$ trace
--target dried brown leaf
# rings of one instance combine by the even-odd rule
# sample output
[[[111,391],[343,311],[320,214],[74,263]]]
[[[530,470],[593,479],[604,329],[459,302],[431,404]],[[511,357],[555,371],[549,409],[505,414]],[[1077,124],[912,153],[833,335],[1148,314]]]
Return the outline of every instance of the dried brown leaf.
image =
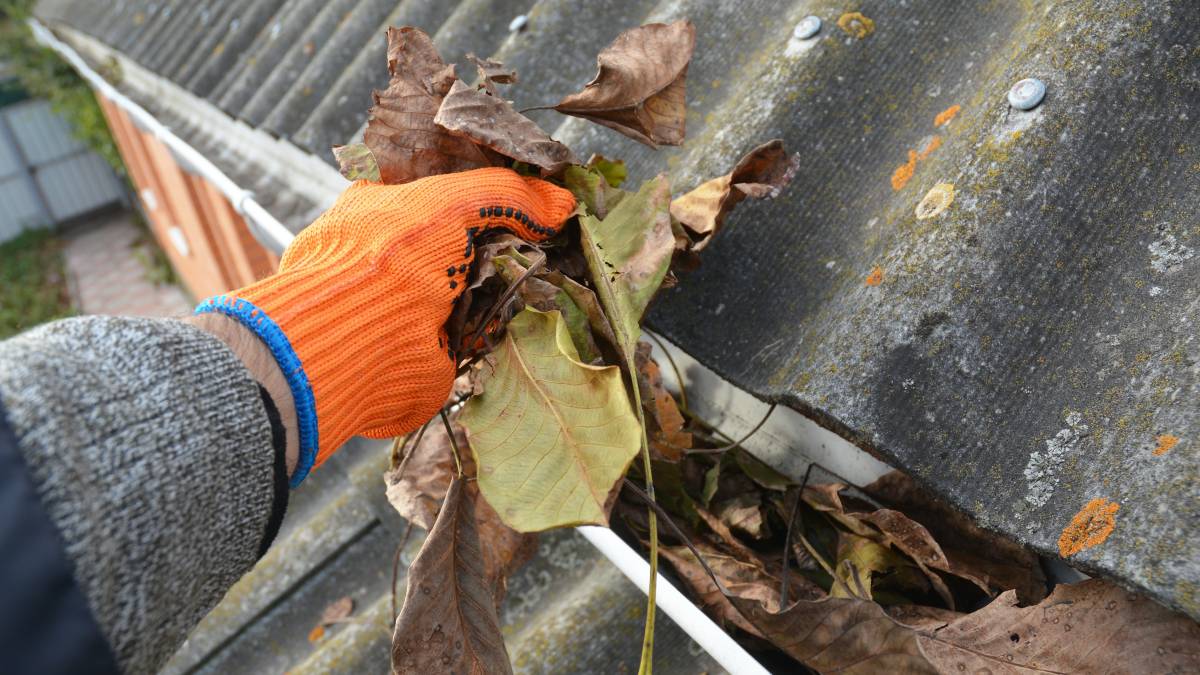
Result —
[[[521,533],[507,526],[479,491],[477,481],[470,481],[465,489],[482,547],[482,556],[485,579],[492,589],[493,598],[498,609],[506,593],[508,577],[532,558],[536,552],[539,538],[537,534]]]
[[[649,24],[624,31],[597,56],[598,72],[582,91],[565,97],[553,109],[565,114],[580,117],[612,129],[654,148],[659,144],[680,145],[685,136],[685,79],[695,43],[695,30],[690,21],[682,20],[670,24]]]
[[[491,149],[504,156],[539,167],[544,175],[556,174],[579,161],[566,146],[552,139],[531,120],[518,112],[504,99],[456,81],[443,100],[433,122],[450,133]]]
[[[731,624],[748,633],[760,638],[764,637],[755,626],[738,611],[726,596],[713,582],[695,556],[686,546],[670,547],[663,546],[659,548],[660,553],[674,568],[683,581],[691,588],[697,599],[699,605],[723,624]],[[762,583],[762,592],[749,591],[756,601],[766,604],[770,603],[770,580],[764,573]],[[705,554],[705,559],[712,567],[716,562],[717,554]],[[731,567],[746,564],[728,557]],[[776,592],[775,601],[777,606],[778,597]],[[743,593],[750,590],[743,587]]]
[[[915,483],[905,473],[893,471],[865,488],[864,492],[873,498],[902,512],[908,517],[924,525],[941,547],[948,561],[961,575],[967,574],[985,581],[994,588],[1001,590],[1015,589],[1022,603],[1034,603],[1046,596],[1046,581],[1036,555],[1018,544],[979,527],[960,511],[952,507]]]
[[[442,511],[410,568],[403,607],[396,621],[392,644],[391,659],[394,672],[512,673],[511,667],[501,631],[492,589],[488,583],[481,541],[463,479],[455,479],[450,485]]]
[[[324,626],[340,622],[346,619],[352,614],[355,604],[353,600],[350,596],[344,596],[326,607],[322,614],[320,625]]]
[[[781,140],[775,139],[755,148],[740,159],[731,172],[703,183],[691,191],[673,200],[671,204],[671,215],[685,227],[696,240],[692,249],[701,250],[723,225],[725,219],[735,206],[747,197],[758,199],[777,196],[790,181],[798,167],[798,156],[788,156]]]
[[[415,27],[388,28],[388,66],[391,78],[387,89],[373,92],[374,104],[371,108],[364,141],[376,160],[382,182],[390,184],[403,183],[427,176],[466,170],[497,164],[495,157],[468,139],[453,135],[433,122],[445,95],[455,81],[453,66],[444,64],[428,35]]]
[[[756,494],[745,494],[715,505],[714,508],[719,519],[731,529],[740,531],[754,539],[762,539],[769,535],[769,531],[761,506],[761,497]]]
[[[697,507],[696,511],[701,519],[717,537],[718,543],[724,545],[728,550],[741,559],[746,560],[754,560],[758,556],[733,534],[728,525],[719,518],[704,508]]]
[[[672,394],[666,390],[658,364],[649,356],[650,344],[640,341],[635,357],[638,373],[639,384],[642,388],[642,402],[652,454],[657,458],[673,461],[682,460],[684,450],[692,447],[693,439],[691,434],[682,430],[685,421]]]
[[[1033,672],[1190,672],[1198,667],[1196,644],[1200,643],[1200,626],[1185,617],[1098,579],[1077,584],[1060,586],[1037,606],[1019,607],[1015,592],[1005,592],[982,610],[950,621],[950,615],[938,617],[920,611],[916,617],[900,617],[917,625],[904,625],[886,614],[879,605],[865,600],[838,598],[797,602],[783,612],[773,612],[765,602],[731,596],[731,602],[771,641],[794,658],[820,671],[937,673],[954,672],[1028,673]]]
[[[500,84],[505,85],[517,83],[517,72],[513,69],[505,67],[503,63],[489,59],[481,58],[472,53],[467,53],[465,58],[476,66],[478,73],[478,79],[475,86],[482,86],[488,93],[496,94],[495,85]]]
[[[407,454],[399,466],[385,474],[388,500],[403,517],[426,530],[433,528],[449,488],[457,472],[453,450],[444,426],[435,420],[426,431],[421,443]],[[498,604],[504,595],[508,576],[531,557],[538,536],[519,533],[505,525],[494,510],[479,494],[477,483],[471,480],[464,489],[470,513],[475,519],[475,526],[482,541],[487,543],[482,554],[486,580]],[[452,422],[465,476],[472,477],[476,471],[468,440],[461,426]]]
[[[432,529],[442,502],[456,472],[456,465],[451,445],[443,425],[435,421],[431,422],[419,444],[408,452],[399,465],[384,475],[388,500],[401,516],[427,531]],[[459,427],[456,431],[456,439],[461,449],[466,447],[466,438]]]

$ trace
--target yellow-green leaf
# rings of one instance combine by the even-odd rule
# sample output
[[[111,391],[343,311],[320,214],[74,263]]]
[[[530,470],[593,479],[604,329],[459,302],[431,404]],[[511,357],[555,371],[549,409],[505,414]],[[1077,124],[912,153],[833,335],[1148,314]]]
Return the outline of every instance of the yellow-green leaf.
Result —
[[[640,333],[640,322],[645,309],[661,285],[674,251],[674,242],[669,213],[670,194],[667,178],[661,175],[644,184],[636,194],[626,196],[601,220],[590,214],[581,215],[580,220],[583,251],[601,303],[609,317],[620,347],[627,359],[632,359]]]
[[[366,144],[358,143],[344,146],[334,146],[332,150],[335,158],[339,165],[339,171],[347,179],[352,181],[361,180],[366,180],[379,183],[380,177],[380,172],[374,156]]]
[[[583,524],[607,524],[604,501],[639,449],[642,433],[616,366],[591,366],[581,363],[561,314],[526,308],[509,323],[506,336],[481,370],[483,393],[469,399],[459,421],[467,429],[483,495],[508,525],[523,533]]]

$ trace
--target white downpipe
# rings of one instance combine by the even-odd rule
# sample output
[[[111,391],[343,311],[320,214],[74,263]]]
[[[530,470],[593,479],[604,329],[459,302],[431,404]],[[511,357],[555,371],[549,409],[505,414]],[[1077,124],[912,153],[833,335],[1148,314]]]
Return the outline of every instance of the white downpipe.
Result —
[[[657,577],[656,604],[666,614],[724,668],[734,675],[769,675],[768,671],[666,579],[660,573]],[[576,529],[644,593],[648,592],[650,569],[649,563],[617,536],[611,529],[593,526],[581,526]]]
[[[166,145],[198,174],[213,183],[239,212],[249,221],[257,236],[264,245],[281,253],[295,236],[254,199],[252,192],[241,188],[214,164],[169,129],[138,104],[124,95],[93,70],[73,48],[59,40],[51,31],[35,19],[30,19],[29,24],[38,41],[53,49],[68,62],[100,93],[126,112],[144,129]],[[768,671],[660,574],[656,591],[657,606],[719,663],[724,668],[734,675],[769,675]],[[598,527],[578,527],[578,531],[644,593],[648,592],[650,570],[648,562],[609,529]]]
[[[179,137],[138,104],[124,95],[93,70],[73,48],[59,40],[51,31],[35,19],[31,18],[29,24],[36,39],[57,52],[66,61],[98,92],[127,113],[137,124],[165,145],[197,174],[211,182],[250,223],[263,244],[280,253],[294,239],[294,234],[255,201],[253,193],[240,187],[214,164]]]

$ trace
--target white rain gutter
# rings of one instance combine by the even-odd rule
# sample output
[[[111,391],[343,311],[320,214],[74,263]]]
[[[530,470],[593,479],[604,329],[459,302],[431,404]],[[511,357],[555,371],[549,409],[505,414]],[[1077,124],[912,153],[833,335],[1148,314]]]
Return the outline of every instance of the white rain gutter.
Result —
[[[59,40],[51,31],[32,17],[28,22],[36,39],[56,52],[73,67],[89,84],[133,118],[137,124],[169,148],[197,174],[210,181],[251,225],[257,239],[271,250],[282,251],[295,236],[254,199],[253,193],[240,187],[213,163],[165,126],[138,104],[124,95],[93,70],[73,48]],[[656,592],[657,606],[724,668],[734,675],[770,675],[768,671],[659,573]],[[608,528],[580,527],[578,531],[643,592],[647,593],[650,569],[647,561]]]
[[[267,247],[278,252],[286,248],[295,235],[261,206],[254,198],[253,193],[240,187],[208,159],[175,134],[141,106],[124,95],[93,70],[73,48],[59,40],[51,31],[35,19],[30,18],[28,23],[36,39],[56,52],[73,67],[94,89],[126,112],[139,126],[165,145],[197,174],[211,182],[229,201],[236,211],[248,221],[257,239]]]

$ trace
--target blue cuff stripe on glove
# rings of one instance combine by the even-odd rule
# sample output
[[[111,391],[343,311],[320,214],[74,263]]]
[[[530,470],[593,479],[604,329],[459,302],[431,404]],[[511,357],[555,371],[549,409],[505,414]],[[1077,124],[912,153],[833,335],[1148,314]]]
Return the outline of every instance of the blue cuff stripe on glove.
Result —
[[[267,345],[284,375],[293,397],[299,426],[299,461],[290,481],[291,488],[297,488],[310,471],[315,461],[318,448],[318,430],[314,396],[308,379],[301,362],[283,331],[265,312],[252,303],[242,299],[232,299],[224,295],[207,298],[195,308],[194,314],[218,312],[236,319],[255,334]]]

